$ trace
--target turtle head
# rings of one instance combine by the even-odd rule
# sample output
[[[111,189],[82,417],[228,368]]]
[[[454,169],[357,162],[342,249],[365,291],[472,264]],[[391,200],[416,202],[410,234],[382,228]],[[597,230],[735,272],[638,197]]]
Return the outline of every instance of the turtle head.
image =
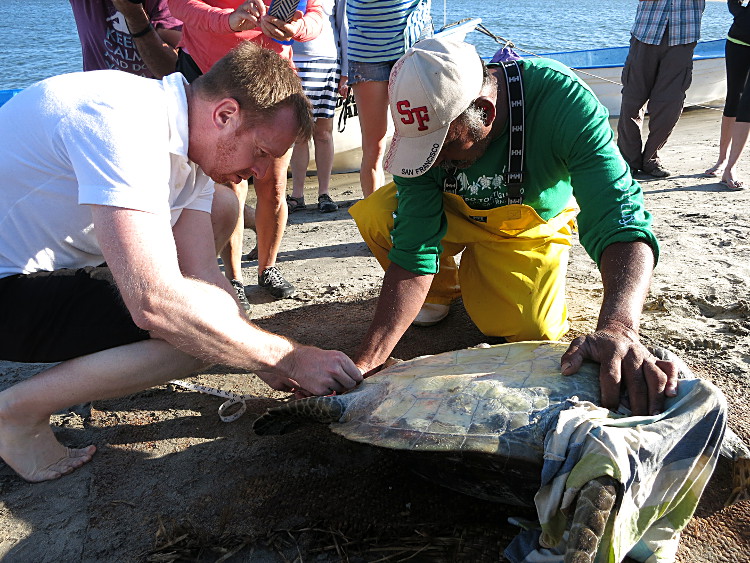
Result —
[[[278,435],[286,433],[294,429],[302,422],[308,421],[328,424],[339,420],[346,409],[346,405],[339,396],[333,395],[322,397],[312,397],[293,401],[277,407],[270,408],[253,423],[253,431],[258,435]]]

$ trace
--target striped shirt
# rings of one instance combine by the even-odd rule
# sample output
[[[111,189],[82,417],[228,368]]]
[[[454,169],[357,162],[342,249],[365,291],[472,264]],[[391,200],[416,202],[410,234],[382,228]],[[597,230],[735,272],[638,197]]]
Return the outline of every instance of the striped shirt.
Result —
[[[400,58],[411,45],[425,36],[431,35],[432,31],[430,12],[431,0],[347,0],[347,16],[349,25],[348,46],[348,55],[351,60],[370,63],[394,61]]]
[[[638,4],[635,21],[631,33],[638,40],[643,43],[654,45],[661,44],[666,29],[668,33],[668,46],[687,44],[698,41],[700,37],[700,28],[702,15],[705,8],[705,0],[640,0]]]

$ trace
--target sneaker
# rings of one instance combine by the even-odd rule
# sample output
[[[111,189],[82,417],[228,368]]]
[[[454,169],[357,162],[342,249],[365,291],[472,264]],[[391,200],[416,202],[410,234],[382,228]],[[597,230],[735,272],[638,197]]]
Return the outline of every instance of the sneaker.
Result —
[[[241,305],[245,312],[249,314],[251,309],[251,305],[247,299],[245,291],[244,284],[238,280],[234,279],[229,282],[234,288],[237,294],[238,299]]]
[[[653,169],[647,171],[643,170],[644,173],[653,177],[658,178],[663,178],[668,177],[672,175],[671,171],[664,168],[658,163]]]
[[[290,283],[286,281],[277,267],[273,266],[266,269],[258,275],[258,285],[268,290],[271,295],[277,299],[288,298],[293,296],[296,292],[295,288]]]
[[[319,211],[323,213],[327,213],[335,211],[338,209],[338,205],[332,200],[329,194],[321,194],[318,198],[318,207]]]
[[[435,304],[429,303],[424,303],[420,311],[412,323],[415,326],[426,327],[435,325],[444,319],[448,314],[450,309],[448,305]]]

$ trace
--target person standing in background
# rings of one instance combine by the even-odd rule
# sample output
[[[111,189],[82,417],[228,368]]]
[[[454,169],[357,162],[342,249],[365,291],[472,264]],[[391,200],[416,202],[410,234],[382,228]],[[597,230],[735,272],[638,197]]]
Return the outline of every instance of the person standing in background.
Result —
[[[169,0],[169,8],[176,17],[183,21],[183,36],[179,46],[177,69],[190,80],[209,70],[213,64],[239,43],[247,40],[274,51],[291,62],[291,41],[309,41],[318,36],[322,30],[323,13],[319,0],[308,0],[304,14],[298,10],[291,23],[287,23],[265,13],[271,0],[251,0],[244,2],[237,0]],[[288,216],[285,200],[287,172],[292,150],[287,154],[275,160],[263,178],[254,178],[253,183],[257,197],[257,208],[254,213],[258,247],[258,285],[264,288],[276,299],[287,298],[295,295],[295,287],[285,279],[276,265],[276,259]],[[241,203],[237,224],[227,246],[221,253],[226,275],[248,307],[241,268],[245,200],[248,188],[246,181],[230,185]]]
[[[382,161],[386,145],[388,105],[388,82],[391,69],[396,62],[417,40],[432,34],[432,23],[430,15],[431,0],[347,0],[349,79],[349,85],[353,90],[358,109],[363,153],[360,171],[360,180],[364,198],[385,183]]]
[[[705,172],[705,176],[714,177],[721,176],[721,184],[732,190],[745,190],[744,183],[736,177],[735,168],[746,144],[750,130],[750,10],[747,3],[740,0],[728,0],[728,7],[735,19],[729,30],[725,50],[725,57],[727,80],[727,91],[720,132],[719,155],[717,162]]]
[[[618,147],[633,173],[640,171],[648,175],[659,178],[670,176],[671,172],[663,166],[657,152],[665,145],[681,114],[685,98],[685,94],[691,83],[693,66],[692,59],[695,46],[699,38],[702,15],[705,8],[705,0],[640,0],[631,34],[630,48],[622,73],[622,101],[617,130],[618,134]],[[649,114],[649,133],[644,146],[640,135],[647,101]]]
[[[115,69],[150,78],[160,78],[174,71],[177,58],[176,49],[181,37],[182,23],[170,14],[166,0],[143,0],[139,2],[128,0],[70,0],[82,49],[84,71]]]
[[[318,210],[324,213],[336,211],[339,207],[329,196],[329,188],[334,156],[333,125],[337,96],[346,97],[348,92],[346,70],[348,65],[347,46],[346,0],[322,0],[325,17],[321,35],[309,42],[297,43],[293,46],[293,61],[302,82],[303,88],[312,105],[315,122],[313,140],[318,186]],[[295,144],[291,159],[293,186],[292,196],[287,196],[287,204],[290,212],[305,208],[304,186],[307,169],[310,159],[309,144],[305,142]]]

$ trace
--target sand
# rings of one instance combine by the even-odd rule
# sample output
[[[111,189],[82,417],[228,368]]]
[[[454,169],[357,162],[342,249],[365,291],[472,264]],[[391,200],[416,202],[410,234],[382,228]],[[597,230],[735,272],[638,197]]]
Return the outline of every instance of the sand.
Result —
[[[234,423],[222,423],[217,415],[220,398],[164,385],[116,400],[102,401],[55,418],[55,429],[63,442],[77,446],[94,443],[99,449],[92,463],[59,481],[32,485],[22,481],[0,462],[0,557],[12,562],[71,561],[403,561],[496,561],[516,530],[505,519],[520,512],[452,493],[414,476],[401,455],[345,441],[320,427],[310,426],[280,437],[255,437],[250,429],[253,419],[285,394],[273,392],[252,375],[217,366],[192,380],[250,396],[247,413]],[[715,382],[728,397],[731,425],[746,442],[750,441],[747,407],[750,330],[750,192],[733,193],[700,173],[716,160],[720,114],[716,109],[687,110],[662,154],[666,165],[675,173],[671,178],[641,182],[663,250],[644,312],[641,333],[646,342],[675,350],[697,373]],[[382,273],[360,238],[346,209],[361,196],[356,174],[335,175],[332,194],[343,208],[326,216],[313,209],[293,213],[278,259],[283,273],[298,289],[297,298],[275,302],[252,285],[249,294],[255,321],[261,326],[311,344],[354,353],[372,315]],[[722,509],[730,488],[728,463],[722,461],[683,536],[677,560],[684,562],[750,561],[750,500]],[[445,322],[433,328],[410,328],[393,355],[404,359],[474,345],[484,340],[457,301]],[[572,328],[569,339],[595,326],[602,288],[594,264],[577,244],[572,252],[568,291]],[[1,385],[8,386],[46,367],[0,362]],[[256,280],[256,262],[244,263],[247,284]],[[315,177],[308,178],[307,202],[316,202]],[[254,234],[247,232],[246,250],[254,245]],[[750,179],[750,166],[741,166],[745,178]]]

